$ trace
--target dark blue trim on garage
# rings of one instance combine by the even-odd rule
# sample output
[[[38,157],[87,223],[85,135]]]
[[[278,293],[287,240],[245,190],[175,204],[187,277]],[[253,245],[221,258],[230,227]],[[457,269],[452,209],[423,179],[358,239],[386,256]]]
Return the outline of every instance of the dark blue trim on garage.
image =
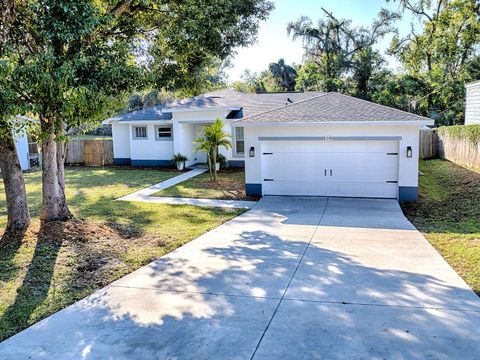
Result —
[[[131,159],[129,158],[114,158],[114,164],[117,165],[126,165],[130,166],[131,164]]]
[[[171,166],[172,164],[170,160],[131,160],[131,165],[134,166],[148,167],[167,166]]]
[[[416,202],[418,198],[418,187],[399,186],[399,201],[412,202]]]
[[[240,168],[244,168],[245,166],[245,161],[243,160],[229,160],[228,163],[228,167]]]
[[[245,184],[245,187],[246,195],[253,196],[262,196],[262,184]]]

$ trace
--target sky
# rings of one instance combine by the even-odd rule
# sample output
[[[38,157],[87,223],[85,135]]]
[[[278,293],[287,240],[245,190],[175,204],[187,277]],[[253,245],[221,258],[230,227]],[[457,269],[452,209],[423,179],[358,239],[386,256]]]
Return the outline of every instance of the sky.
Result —
[[[269,64],[282,58],[289,64],[302,62],[303,52],[302,44],[300,39],[294,41],[287,36],[286,28],[288,23],[296,20],[303,15],[310,17],[315,23],[323,14],[322,7],[331,12],[338,18],[352,19],[352,26],[369,26],[382,7],[394,10],[398,9],[398,5],[392,2],[388,3],[384,0],[274,0],[275,8],[270,14],[269,18],[260,25],[257,43],[247,48],[239,48],[233,59],[231,68],[226,71],[230,81],[238,80],[246,68],[257,73],[267,69]],[[407,34],[410,28],[411,17],[405,15],[396,24],[399,29],[400,34]],[[378,43],[377,48],[383,53],[388,47],[392,36],[388,36]],[[389,65],[393,70],[400,65],[394,58],[386,56]]]

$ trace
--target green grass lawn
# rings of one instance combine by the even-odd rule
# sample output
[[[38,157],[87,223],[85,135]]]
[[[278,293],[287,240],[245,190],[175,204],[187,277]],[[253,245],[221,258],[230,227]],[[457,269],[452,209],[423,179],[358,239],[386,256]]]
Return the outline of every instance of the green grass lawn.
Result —
[[[86,296],[95,290],[169,252],[237,215],[244,210],[220,209],[133,202],[113,201],[117,198],[176,175],[174,171],[136,170],[125,168],[97,168],[71,167],[66,169],[67,196],[70,208],[78,220],[64,223],[51,223],[40,229],[38,217],[41,203],[41,172],[27,173],[25,178],[31,212],[34,219],[32,225],[25,235],[14,239],[2,239],[0,245],[0,340],[12,335],[43,318]],[[0,229],[6,225],[6,207],[3,186],[0,181]]]
[[[222,170],[218,173],[218,183],[211,181],[209,173],[205,173],[190,179],[186,181],[161,191],[154,194],[154,196],[164,196],[179,197],[194,198],[217,199],[255,200],[257,198],[249,197],[245,194],[245,174],[243,169],[228,169]]]
[[[480,297],[480,173],[466,169],[448,161],[434,160],[428,160],[420,162],[420,170],[424,175],[419,177],[419,202],[415,204],[406,204],[402,205],[407,216],[458,273],[472,288]]]

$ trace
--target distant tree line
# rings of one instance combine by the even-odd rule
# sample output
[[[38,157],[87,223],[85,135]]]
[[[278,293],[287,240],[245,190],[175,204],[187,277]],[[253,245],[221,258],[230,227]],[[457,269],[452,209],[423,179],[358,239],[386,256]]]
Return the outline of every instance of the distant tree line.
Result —
[[[370,27],[355,27],[351,20],[339,19],[325,9],[316,24],[309,17],[303,17],[287,25],[288,34],[294,39],[300,39],[304,46],[304,63],[288,65],[281,59],[259,74],[246,71],[242,76],[242,80],[234,83],[236,89],[247,92],[292,91],[337,91],[375,102],[435,118],[438,124],[448,125],[462,123],[464,119],[465,83],[480,78],[480,2],[473,0],[389,0],[399,5],[399,12],[382,9]],[[393,35],[387,54],[394,56],[401,64],[400,72],[389,69],[383,54],[373,48],[387,34]],[[405,14],[409,14],[422,25],[418,31],[414,25],[408,36],[400,37],[394,24]]]

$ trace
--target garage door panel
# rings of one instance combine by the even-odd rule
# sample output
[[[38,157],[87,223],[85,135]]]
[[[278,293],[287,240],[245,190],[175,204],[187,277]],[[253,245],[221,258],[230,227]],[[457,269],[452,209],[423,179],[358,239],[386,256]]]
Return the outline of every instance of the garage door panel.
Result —
[[[269,141],[264,141],[262,145],[262,166],[263,192],[267,195],[300,195],[325,196],[378,197],[386,197],[393,198],[397,197],[398,163],[398,141]]]
[[[324,181],[327,182],[337,182],[356,183],[354,182],[363,183],[384,183],[393,181],[397,181],[398,178],[396,169],[382,169],[380,172],[377,168],[373,171],[366,169],[337,169],[332,171],[332,176],[328,171]]]
[[[389,181],[396,181],[398,177],[396,168],[385,168],[380,171],[377,169],[355,168],[337,169],[328,170],[309,169],[305,172],[305,168],[297,168],[293,167],[288,169],[280,178],[277,173],[265,171],[263,174],[263,179],[270,179],[275,181],[294,182],[315,181],[320,182],[345,182],[349,183],[353,182],[378,183]]]
[[[382,153],[366,153],[359,152],[350,154],[342,153],[326,153],[320,154],[324,160],[320,163],[328,169],[350,168],[361,169],[368,169],[370,170],[387,167],[391,167],[393,162],[391,156],[384,152]],[[318,159],[316,163],[319,163]]]
[[[326,178],[325,174],[326,170],[313,169],[309,169],[305,172],[305,168],[299,169],[291,168],[286,172],[279,178],[278,174],[272,171],[270,172],[264,172],[263,177],[265,179],[275,179],[276,182],[280,179],[285,182],[292,182],[299,181],[303,182],[308,181],[325,182]]]
[[[280,153],[272,153],[267,155],[263,155],[264,170],[274,170],[283,167],[287,164],[292,168],[324,168],[328,169],[332,168],[347,167],[365,168],[372,169],[379,167],[390,166],[395,160],[395,156],[389,155],[385,152],[379,153],[329,153],[325,152],[305,153],[298,152],[294,153],[278,152]]]
[[[385,151],[390,152],[397,152],[398,148],[398,142],[386,140],[370,141],[362,141],[356,140],[352,141],[346,140],[328,141],[264,141],[262,144],[262,152],[298,152],[302,153],[309,152],[342,152],[353,153],[360,152],[381,152]]]
[[[353,180],[367,182],[376,182],[397,179],[398,170],[397,161],[384,154],[356,154],[348,156],[335,154],[330,159],[330,154],[320,153],[315,153],[316,158],[304,160],[304,156],[298,157],[281,156],[280,154],[274,154],[264,158],[263,177],[269,179],[280,179],[284,181],[296,181],[300,180],[311,181],[349,181]]]
[[[267,165],[274,168],[277,167],[282,166],[286,163],[293,164],[300,163],[310,167],[317,167],[322,158],[324,160],[324,153],[320,152],[308,152],[304,153],[300,152],[276,152],[271,154],[262,156],[268,161]]]
[[[281,195],[304,196],[332,196],[355,197],[389,198],[395,198],[397,195],[397,188],[396,184],[380,183],[334,183],[300,182],[293,186],[291,182],[276,181],[278,182],[264,182],[264,195]],[[321,189],[321,193],[319,193],[319,189]]]

